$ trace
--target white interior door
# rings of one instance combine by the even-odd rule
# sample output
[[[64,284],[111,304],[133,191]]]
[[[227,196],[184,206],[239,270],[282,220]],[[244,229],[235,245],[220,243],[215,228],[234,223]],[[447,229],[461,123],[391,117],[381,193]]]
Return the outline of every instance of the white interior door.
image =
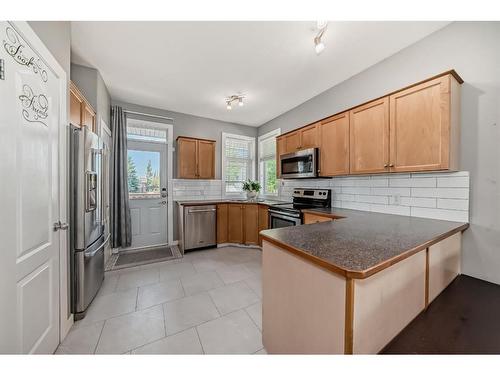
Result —
[[[168,244],[167,225],[167,148],[165,143],[142,141],[137,140],[133,141],[128,140],[129,178],[129,191],[132,228],[132,244],[131,249],[165,245]]]
[[[61,122],[66,118],[66,75],[26,23],[0,22],[0,39],[3,43],[0,49],[0,57],[4,65],[4,71],[0,79],[0,147],[1,183],[0,200],[1,204],[0,299],[0,353],[53,353],[59,342],[60,293],[59,278],[59,255],[62,231],[54,231],[54,223],[60,219],[59,154]]]

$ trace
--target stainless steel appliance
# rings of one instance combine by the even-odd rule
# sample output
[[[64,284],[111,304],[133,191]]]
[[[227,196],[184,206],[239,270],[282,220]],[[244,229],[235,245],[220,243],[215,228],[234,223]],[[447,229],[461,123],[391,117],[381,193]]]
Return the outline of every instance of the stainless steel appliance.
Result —
[[[86,127],[79,128],[71,125],[70,130],[70,211],[71,219],[70,232],[71,292],[72,310],[77,320],[83,318],[88,307],[98,291],[104,278],[104,247],[106,242],[104,237],[103,212],[103,199],[102,195],[103,185],[103,144],[100,138]]]
[[[183,224],[183,235],[182,246],[183,250],[189,250],[203,247],[216,246],[216,205],[201,205],[199,206],[190,206],[184,207]]]
[[[331,190],[327,189],[306,189],[296,188],[292,195],[293,199],[293,203],[282,203],[269,206],[269,220],[271,229],[290,226],[298,225],[302,224],[302,220],[303,216],[301,210],[303,209],[312,208],[331,207]]]
[[[281,178],[313,178],[318,176],[318,157],[319,153],[317,148],[310,148],[291,153],[285,154],[280,156]]]

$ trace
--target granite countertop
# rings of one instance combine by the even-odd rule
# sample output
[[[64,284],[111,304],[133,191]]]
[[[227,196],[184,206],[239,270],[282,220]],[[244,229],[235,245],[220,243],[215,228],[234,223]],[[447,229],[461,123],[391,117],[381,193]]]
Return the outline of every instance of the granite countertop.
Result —
[[[366,278],[383,269],[408,257],[453,234],[467,229],[469,224],[447,221],[368,212],[335,208],[311,209],[302,211],[337,218],[335,221],[266,230],[260,232],[264,239],[299,256],[310,260],[326,269],[348,277],[357,278]]]
[[[222,203],[248,204],[253,204],[270,205],[282,203],[289,203],[285,201],[272,200],[266,199],[261,200],[231,199],[218,199],[216,200],[179,200],[175,202],[180,205],[185,206],[202,205],[206,205]]]

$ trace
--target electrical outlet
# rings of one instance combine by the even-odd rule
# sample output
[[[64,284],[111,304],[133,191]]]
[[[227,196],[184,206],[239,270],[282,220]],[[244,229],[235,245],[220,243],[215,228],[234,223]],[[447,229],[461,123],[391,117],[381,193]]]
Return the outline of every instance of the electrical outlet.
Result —
[[[401,195],[399,194],[396,194],[392,195],[392,204],[395,205],[400,205],[401,203]]]

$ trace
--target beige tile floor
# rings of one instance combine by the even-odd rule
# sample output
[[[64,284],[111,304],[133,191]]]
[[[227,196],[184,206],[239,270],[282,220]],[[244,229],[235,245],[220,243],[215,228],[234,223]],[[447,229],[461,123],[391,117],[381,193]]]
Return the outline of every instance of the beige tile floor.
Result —
[[[186,253],[182,259],[115,271],[107,272],[103,285],[83,320],[76,322],[55,353],[61,354],[251,354],[265,354],[261,337],[262,315],[261,251],[257,249],[226,247]]]

